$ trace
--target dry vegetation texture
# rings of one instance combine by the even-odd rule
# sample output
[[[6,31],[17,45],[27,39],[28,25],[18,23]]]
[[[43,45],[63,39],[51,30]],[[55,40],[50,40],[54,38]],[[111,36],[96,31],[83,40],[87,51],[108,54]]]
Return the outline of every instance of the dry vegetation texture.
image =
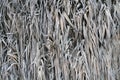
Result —
[[[120,0],[0,0],[0,80],[120,80]]]

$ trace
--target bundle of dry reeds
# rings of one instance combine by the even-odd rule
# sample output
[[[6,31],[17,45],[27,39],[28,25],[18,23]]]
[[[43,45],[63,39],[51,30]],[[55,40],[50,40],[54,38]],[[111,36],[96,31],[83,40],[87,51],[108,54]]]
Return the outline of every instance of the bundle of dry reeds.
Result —
[[[0,80],[120,80],[120,0],[0,0]]]

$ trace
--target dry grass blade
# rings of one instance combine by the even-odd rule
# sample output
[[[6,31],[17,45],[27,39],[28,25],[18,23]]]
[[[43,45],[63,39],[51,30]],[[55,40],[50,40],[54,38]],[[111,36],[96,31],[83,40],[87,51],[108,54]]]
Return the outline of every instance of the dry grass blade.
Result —
[[[66,13],[67,12],[63,12],[63,15],[67,21],[70,25],[71,26],[74,28],[74,26]]]
[[[0,80],[120,80],[120,0],[0,0]]]

